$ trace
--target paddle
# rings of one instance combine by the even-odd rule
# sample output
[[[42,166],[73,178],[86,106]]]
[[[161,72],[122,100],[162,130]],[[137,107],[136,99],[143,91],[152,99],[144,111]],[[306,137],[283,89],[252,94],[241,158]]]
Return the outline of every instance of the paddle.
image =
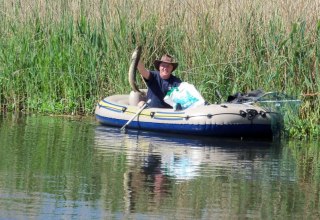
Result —
[[[295,98],[288,95],[284,93],[274,92],[267,92],[265,93],[261,90],[255,90],[245,94],[237,93],[233,96],[229,96],[227,102],[232,103],[242,104],[246,104],[250,105],[257,104],[263,107],[269,111],[273,111],[281,113],[288,112],[292,113],[293,112],[298,112],[299,107],[301,103],[301,100]],[[221,96],[220,92],[216,89],[216,93],[220,100],[221,100]],[[290,110],[292,111],[287,111]]]
[[[274,111],[280,113],[291,114],[291,113],[295,114],[298,112],[300,104],[301,104],[301,100],[291,97],[286,94],[277,92],[268,92],[258,97],[255,97],[242,103],[247,104],[257,104],[261,106],[270,111]]]
[[[257,97],[253,97],[252,100],[251,100],[246,103],[252,103],[261,102],[259,103],[268,102],[301,102],[301,100],[295,99],[283,93],[275,92],[267,92],[262,95]]]
[[[121,128],[120,130],[122,131],[125,130],[126,126],[130,124],[142,111],[146,108],[151,101],[150,98],[148,101],[144,103],[144,104],[132,118],[122,127]]]

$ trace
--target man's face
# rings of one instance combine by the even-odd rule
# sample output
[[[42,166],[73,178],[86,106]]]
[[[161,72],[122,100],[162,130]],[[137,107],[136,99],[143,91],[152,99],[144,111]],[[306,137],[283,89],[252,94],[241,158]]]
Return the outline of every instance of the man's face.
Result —
[[[160,73],[160,77],[164,79],[168,79],[169,78],[171,74],[173,69],[173,65],[168,63],[162,62],[161,64],[160,62],[159,69]]]

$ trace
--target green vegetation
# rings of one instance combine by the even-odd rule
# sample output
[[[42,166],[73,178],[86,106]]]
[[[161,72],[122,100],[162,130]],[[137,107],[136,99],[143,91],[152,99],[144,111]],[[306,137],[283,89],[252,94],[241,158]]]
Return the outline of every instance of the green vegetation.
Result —
[[[320,105],[319,89],[320,83],[319,63],[320,55],[320,31],[319,10],[315,10],[318,2],[309,0],[271,1],[267,2],[258,0],[246,1],[205,0],[200,2],[196,1],[164,0],[157,1],[147,0],[129,1],[103,0],[81,1],[48,0],[32,1],[0,0],[0,27],[0,111],[18,111],[63,114],[92,114],[96,103],[103,97],[116,93],[130,92],[127,75],[131,53],[138,44],[143,46],[143,57],[147,67],[153,68],[152,61],[167,52],[175,56],[181,62],[176,74],[184,80],[194,84],[208,101],[216,102],[215,90],[219,90],[225,97],[239,91],[245,91],[261,88],[266,91],[279,91],[296,96],[303,101],[298,115],[289,119],[286,129],[293,137],[317,137],[320,133],[319,123]],[[140,81],[140,87],[145,85]]]

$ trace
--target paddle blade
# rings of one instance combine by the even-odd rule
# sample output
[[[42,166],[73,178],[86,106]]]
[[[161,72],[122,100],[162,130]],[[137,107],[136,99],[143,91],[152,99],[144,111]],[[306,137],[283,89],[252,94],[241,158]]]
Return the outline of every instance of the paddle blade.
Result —
[[[258,104],[262,107],[269,111],[275,112],[283,114],[298,114],[301,103],[301,100],[297,99],[296,98],[283,93],[273,92],[270,92],[266,93],[257,99],[256,102]]]

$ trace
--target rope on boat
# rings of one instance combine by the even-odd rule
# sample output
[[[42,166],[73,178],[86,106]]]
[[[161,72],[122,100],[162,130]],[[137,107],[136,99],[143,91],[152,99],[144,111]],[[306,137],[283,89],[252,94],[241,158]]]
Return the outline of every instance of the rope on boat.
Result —
[[[261,115],[262,118],[266,118],[267,114],[279,114],[278,112],[268,111],[259,111],[259,112],[255,109],[248,108],[246,111],[242,110],[239,111],[239,113],[228,113],[208,114],[202,114],[188,115],[184,115],[184,112],[180,112],[178,111],[170,113],[169,114],[165,112],[151,112],[148,114],[141,113],[141,115],[148,116],[152,118],[160,119],[165,120],[184,120],[182,119],[189,120],[190,118],[201,117],[206,117],[210,119],[215,116],[224,115],[235,115],[240,116],[249,120],[253,120],[257,115]],[[133,112],[127,110],[129,109],[123,106],[115,106],[117,107],[111,106],[104,106],[100,105],[98,106],[108,108],[111,110],[124,112],[131,113],[135,113],[137,112]]]
[[[266,111],[262,111],[262,109],[259,113],[257,110],[253,109],[247,109],[246,111],[240,110],[240,112],[238,113],[226,113],[210,114],[206,114],[188,115],[180,117],[179,118],[179,119],[183,118],[183,119],[187,120],[191,118],[200,117],[206,117],[209,119],[210,119],[215,116],[224,115],[236,115],[245,118],[247,117],[249,120],[253,120],[257,115],[261,115],[261,117],[266,118],[267,116],[267,114],[279,114],[276,112]],[[156,113],[157,112],[150,112],[150,117],[153,118],[155,117]],[[166,118],[168,118],[167,116]]]

